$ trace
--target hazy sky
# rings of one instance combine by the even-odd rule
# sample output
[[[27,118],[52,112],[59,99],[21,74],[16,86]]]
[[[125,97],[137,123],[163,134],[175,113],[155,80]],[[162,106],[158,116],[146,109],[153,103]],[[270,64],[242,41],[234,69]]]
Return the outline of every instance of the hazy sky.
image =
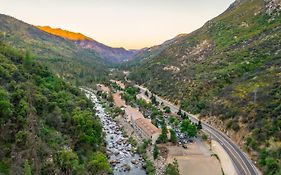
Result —
[[[223,12],[234,0],[0,0],[0,13],[6,14],[17,18],[34,25],[48,25],[52,27],[58,27],[72,31],[82,33],[98,41],[113,47],[124,47],[128,49],[137,49],[159,44],[181,33],[188,33],[200,27],[207,21]]]

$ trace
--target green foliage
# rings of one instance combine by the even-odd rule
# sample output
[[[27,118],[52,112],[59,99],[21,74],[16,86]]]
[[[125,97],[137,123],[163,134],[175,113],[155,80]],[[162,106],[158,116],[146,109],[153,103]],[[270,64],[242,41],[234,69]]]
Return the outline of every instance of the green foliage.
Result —
[[[177,143],[177,139],[176,132],[172,129],[170,129],[170,131],[171,139],[170,139],[172,143],[176,144]]]
[[[147,174],[150,175],[155,175],[155,169],[152,162],[150,160],[146,160],[145,165],[145,169]]]
[[[33,63],[33,59],[29,51],[27,51],[23,60],[23,65],[24,65],[26,69],[30,69],[31,68]]]
[[[25,175],[32,175],[32,171],[31,167],[28,162],[27,159],[24,164],[24,168],[23,173]]]
[[[206,141],[208,139],[208,135],[206,135],[205,132],[202,136],[202,139]]]
[[[167,114],[171,113],[171,111],[170,107],[166,106],[164,108],[165,113],[169,113]]]
[[[195,137],[197,134],[197,128],[194,124],[190,123],[191,122],[187,119],[186,119],[182,122],[181,127],[181,131],[185,133],[190,137]]]
[[[7,174],[9,174],[9,170],[11,168],[7,165],[9,164],[7,164],[2,160],[0,160],[0,173]]]
[[[144,140],[142,144],[137,147],[137,153],[141,155],[143,158],[146,157],[146,150],[148,146],[149,142],[146,140]]]
[[[159,142],[162,143],[167,143],[168,142],[167,131],[168,133],[167,128],[167,126],[165,121],[164,118],[161,122],[161,133],[158,139]]]
[[[179,169],[178,163],[176,159],[175,158],[172,164],[170,163],[167,165],[165,170],[164,175],[180,175],[179,171],[178,167]]]
[[[155,143],[153,150],[153,158],[156,159],[157,159],[160,152],[159,153],[159,149]]]
[[[74,137],[78,139],[79,142],[86,143],[90,145],[95,146],[96,143],[100,143],[102,141],[101,136],[101,132],[95,132],[97,131],[101,131],[102,129],[102,127],[100,123],[95,120],[92,119],[93,115],[91,111],[82,110],[78,108],[76,108],[73,112],[72,117],[72,121],[75,127],[74,132],[75,133]]]
[[[59,151],[56,158],[57,163],[62,171],[63,172],[68,173],[73,172],[77,172],[77,171],[79,168],[79,160],[77,155],[73,150],[69,149],[64,149],[60,151]]]
[[[159,105],[159,103],[156,98],[155,95],[152,94],[150,98],[152,104],[157,105],[155,106]]]
[[[94,154],[88,164],[88,168],[90,169],[90,172],[94,174],[98,174],[111,173],[112,171],[106,157],[103,153],[99,152],[98,152]]]
[[[129,137],[128,141],[132,146],[136,147],[138,143],[137,142],[133,137]]]
[[[8,93],[4,88],[0,86],[0,124],[4,122],[5,122],[5,120],[11,116],[13,111],[12,110],[12,105],[10,101],[10,98]]]
[[[86,174],[90,171],[86,166],[92,159],[91,155],[99,150],[103,150],[103,140],[101,124],[92,110],[92,104],[78,89],[54,76],[48,69],[37,62],[37,59],[33,60],[29,54],[22,53],[0,42],[0,59],[1,63],[0,68],[0,131],[1,135],[0,142],[1,156],[0,165],[0,172],[6,173],[16,171],[25,172],[29,174],[37,171],[41,174],[51,174],[56,171],[59,174]],[[12,161],[17,158],[20,161]],[[13,169],[17,166],[17,170]],[[37,169],[39,165],[40,169]]]

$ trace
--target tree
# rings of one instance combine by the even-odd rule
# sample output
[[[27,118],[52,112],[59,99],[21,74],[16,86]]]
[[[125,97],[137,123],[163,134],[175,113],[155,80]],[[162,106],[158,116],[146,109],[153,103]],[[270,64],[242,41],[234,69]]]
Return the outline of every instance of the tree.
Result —
[[[24,63],[24,67],[27,69],[31,69],[33,61],[33,57],[31,55],[29,51],[27,51],[24,58],[23,63]]]
[[[88,167],[91,173],[96,174],[106,174],[111,172],[112,171],[110,166],[105,155],[101,152],[96,152],[91,158],[91,159],[88,164]]]
[[[197,129],[200,130],[202,129],[202,124],[200,119],[197,125]]]
[[[159,154],[159,150],[156,144],[155,143],[153,151],[153,155],[154,159],[158,159],[157,158]]]
[[[180,117],[182,114],[182,112],[180,108],[179,111],[177,113]]]
[[[162,129],[161,134],[159,137],[159,141],[162,143],[166,143],[168,141],[167,132],[167,128],[164,118],[161,122],[161,131]]]
[[[159,103],[154,95],[152,93],[150,100],[151,98],[151,103],[155,105],[158,105]]]
[[[189,137],[195,137],[197,134],[197,127],[195,125],[191,124],[192,125],[189,125],[187,133]]]
[[[150,175],[155,174],[155,169],[152,162],[150,160],[146,160],[145,169],[147,174]]]
[[[181,131],[185,133],[190,137],[195,137],[197,134],[197,128],[194,124],[190,123],[191,122],[187,119],[186,119],[182,122],[181,127]]]
[[[78,170],[79,166],[79,162],[77,154],[71,149],[66,149],[59,151],[59,152],[56,159],[57,163],[62,171],[66,173],[67,174],[71,174],[69,173],[74,172]]]
[[[2,120],[9,117],[10,115],[11,117],[12,111],[12,104],[10,103],[9,96],[8,92],[3,88],[0,85],[0,122],[1,124],[1,120]]]
[[[177,139],[176,132],[172,129],[170,129],[171,139],[170,139],[172,143],[175,143],[173,144],[177,143]]]
[[[169,164],[168,165],[165,170],[164,175],[180,175],[178,167],[178,163],[176,159],[175,158],[172,164],[171,163]]]
[[[165,113],[171,113],[171,111],[170,107],[166,106],[164,107]]]

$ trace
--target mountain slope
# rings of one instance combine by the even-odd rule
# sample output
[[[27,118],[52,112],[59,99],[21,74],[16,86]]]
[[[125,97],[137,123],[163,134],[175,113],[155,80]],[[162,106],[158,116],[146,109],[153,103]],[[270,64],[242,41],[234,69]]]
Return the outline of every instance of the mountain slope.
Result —
[[[37,60],[50,68],[54,72],[61,77],[70,81],[75,82],[79,84],[84,83],[90,83],[93,81],[100,81],[104,80],[107,76],[108,72],[106,66],[107,62],[99,56],[99,54],[91,50],[80,48],[77,47],[72,41],[46,33],[31,25],[25,23],[14,18],[4,15],[0,14],[0,35],[1,39],[8,43],[12,46],[21,50],[27,50],[33,53],[38,58]]]
[[[111,171],[105,155],[103,152],[104,148],[103,136],[101,123],[92,110],[92,103],[77,89],[61,80],[47,70],[42,64],[38,64],[29,53],[14,49],[0,41],[0,138],[0,174],[103,174]]]
[[[55,29],[48,27],[44,26],[46,27],[37,26],[39,29],[46,32],[75,42],[75,44],[81,48],[88,49],[92,50],[99,54],[102,58],[110,61],[114,63],[119,63],[128,61],[134,59],[134,55],[138,52],[137,51],[133,50],[127,50],[123,48],[113,48],[105,45],[94,40],[93,39],[83,35],[83,34],[71,32],[66,30],[59,29]]]
[[[202,118],[224,130],[255,159],[265,174],[280,174],[281,114],[281,108],[280,104],[281,98],[281,29],[280,0],[240,0],[231,5],[224,13],[208,22],[201,28],[190,34],[182,36],[167,47],[162,49],[160,53],[142,62],[131,70],[130,78],[148,87],[156,93],[180,104],[182,108],[193,113],[200,113]]]
[[[80,33],[71,32],[66,30],[63,30],[59,28],[54,29],[48,26],[35,26],[41,30],[51,34],[54,35],[62,37],[66,39],[75,41],[82,40],[94,40]]]

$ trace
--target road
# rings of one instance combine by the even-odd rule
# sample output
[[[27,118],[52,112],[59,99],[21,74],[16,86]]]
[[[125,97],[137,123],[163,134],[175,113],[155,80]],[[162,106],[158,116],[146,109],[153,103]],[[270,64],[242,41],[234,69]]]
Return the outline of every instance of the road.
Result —
[[[209,134],[211,138],[219,142],[229,155],[235,166],[238,175],[259,175],[261,174],[252,162],[244,152],[227,136],[222,132],[204,122],[202,122],[202,130],[208,134]],[[177,113],[179,109],[179,107],[160,97],[156,95],[155,94],[156,99],[161,103],[163,102],[164,105],[170,107],[173,113]],[[187,112],[182,110],[182,112],[186,113],[189,117],[192,122],[198,122],[198,121],[197,117]],[[146,91],[148,91],[149,96],[151,94],[149,90],[144,87],[136,85],[136,86],[140,88],[140,89],[143,94]]]

